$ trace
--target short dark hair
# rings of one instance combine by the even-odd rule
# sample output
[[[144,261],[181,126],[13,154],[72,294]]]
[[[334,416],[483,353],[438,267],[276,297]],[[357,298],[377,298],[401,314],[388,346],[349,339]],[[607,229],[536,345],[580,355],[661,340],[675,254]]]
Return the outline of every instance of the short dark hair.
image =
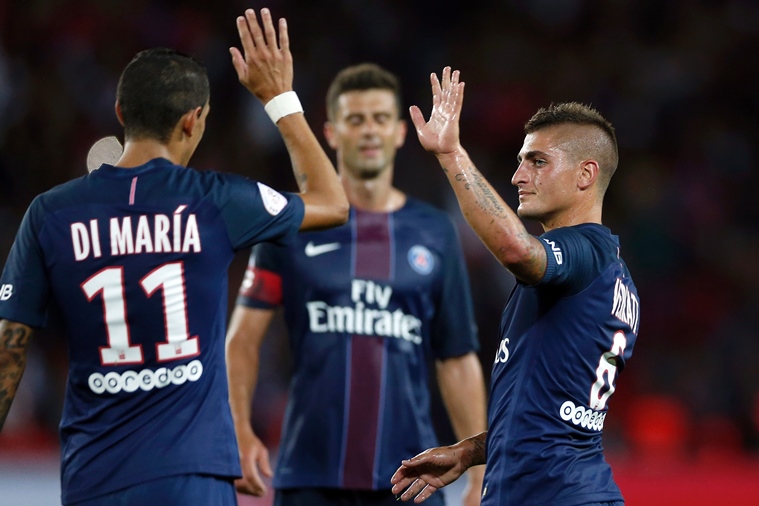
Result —
[[[601,189],[605,191],[613,174],[617,168],[619,155],[615,129],[611,123],[607,120],[596,110],[590,106],[574,102],[552,104],[546,108],[541,108],[524,126],[525,133],[529,134],[549,127],[570,124],[595,127],[602,132],[605,142],[583,143],[582,147],[589,150],[596,157],[601,169]]]
[[[372,89],[388,90],[394,94],[399,118],[401,117],[402,102],[400,82],[396,75],[374,63],[363,63],[348,67],[340,71],[333,80],[328,90],[326,98],[327,115],[329,119],[333,120],[336,112],[340,95],[352,91],[364,91]]]
[[[126,138],[147,138],[167,142],[174,128],[181,117],[189,111],[206,105],[209,99],[210,88],[206,69],[198,62],[189,56],[174,50],[165,48],[155,48],[139,52],[124,70],[119,80],[116,97],[121,109]]]

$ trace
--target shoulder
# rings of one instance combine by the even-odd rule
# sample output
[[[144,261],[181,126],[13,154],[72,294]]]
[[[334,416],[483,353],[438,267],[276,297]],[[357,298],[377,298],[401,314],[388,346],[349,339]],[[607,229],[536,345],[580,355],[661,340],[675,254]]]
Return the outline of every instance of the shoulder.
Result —
[[[448,213],[428,203],[409,197],[405,205],[398,214],[399,219],[401,219],[420,229],[430,229],[435,232],[443,231],[447,233],[454,233],[455,227],[452,218]]]

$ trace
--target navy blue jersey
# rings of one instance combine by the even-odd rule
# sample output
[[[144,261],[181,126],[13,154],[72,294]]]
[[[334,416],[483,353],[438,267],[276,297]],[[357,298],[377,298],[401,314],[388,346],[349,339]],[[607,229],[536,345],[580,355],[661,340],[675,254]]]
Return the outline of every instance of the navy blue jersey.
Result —
[[[492,371],[488,416],[487,467],[484,482],[483,505],[572,505],[623,500],[602,453],[602,430],[617,376],[631,356],[639,325],[639,299],[629,272],[619,255],[619,240],[601,225],[585,224],[551,231],[538,238],[546,249],[548,263],[544,279],[534,287],[517,284],[504,310],[501,326],[501,341]]]
[[[227,269],[235,251],[263,240],[289,240],[299,228],[305,210],[299,196],[284,196],[259,183],[235,175],[194,171],[158,158],[138,168],[124,169],[106,165],[86,176],[57,187],[37,197],[26,213],[3,273],[2,282],[11,295],[0,301],[0,317],[34,326],[44,325],[48,300],[53,299],[61,309],[68,341],[69,373],[61,426],[63,503],[79,501],[155,478],[184,473],[240,476],[236,444],[228,401],[224,356],[225,323],[227,315]]]
[[[390,213],[372,213],[351,208],[349,223],[329,231],[302,233],[287,248],[262,244],[255,249],[237,302],[246,306],[269,308],[282,303],[295,365],[274,481],[275,488],[324,487],[365,490],[390,489],[390,478],[402,460],[437,444],[430,413],[428,367],[430,360],[459,356],[478,348],[467,274],[455,229],[446,214],[411,198],[400,210]]]

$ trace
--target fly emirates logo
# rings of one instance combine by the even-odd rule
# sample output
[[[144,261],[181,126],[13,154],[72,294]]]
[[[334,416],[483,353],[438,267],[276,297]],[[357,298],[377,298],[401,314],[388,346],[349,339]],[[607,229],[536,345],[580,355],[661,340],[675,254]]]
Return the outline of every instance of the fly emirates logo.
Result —
[[[309,317],[309,326],[312,333],[342,332],[360,335],[368,335],[397,338],[406,340],[418,345],[422,343],[421,331],[422,327],[422,321],[413,315],[405,314],[400,308],[393,311],[387,310],[392,294],[392,287],[366,280],[354,279],[351,284],[351,299],[354,306],[330,306],[322,301],[311,301],[306,303]]]

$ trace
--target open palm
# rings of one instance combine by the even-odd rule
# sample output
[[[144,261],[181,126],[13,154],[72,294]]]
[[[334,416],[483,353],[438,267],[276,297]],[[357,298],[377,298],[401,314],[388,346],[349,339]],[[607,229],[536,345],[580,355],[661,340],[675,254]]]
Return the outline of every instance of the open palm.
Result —
[[[424,149],[435,154],[443,154],[452,152],[459,148],[460,144],[459,131],[459,119],[463,101],[464,89],[464,83],[459,81],[459,70],[452,72],[450,67],[445,67],[442,73],[442,82],[438,79],[437,75],[433,73],[430,78],[433,97],[433,107],[429,121],[425,121],[420,109],[416,106],[410,107],[410,114],[420,142]]]

